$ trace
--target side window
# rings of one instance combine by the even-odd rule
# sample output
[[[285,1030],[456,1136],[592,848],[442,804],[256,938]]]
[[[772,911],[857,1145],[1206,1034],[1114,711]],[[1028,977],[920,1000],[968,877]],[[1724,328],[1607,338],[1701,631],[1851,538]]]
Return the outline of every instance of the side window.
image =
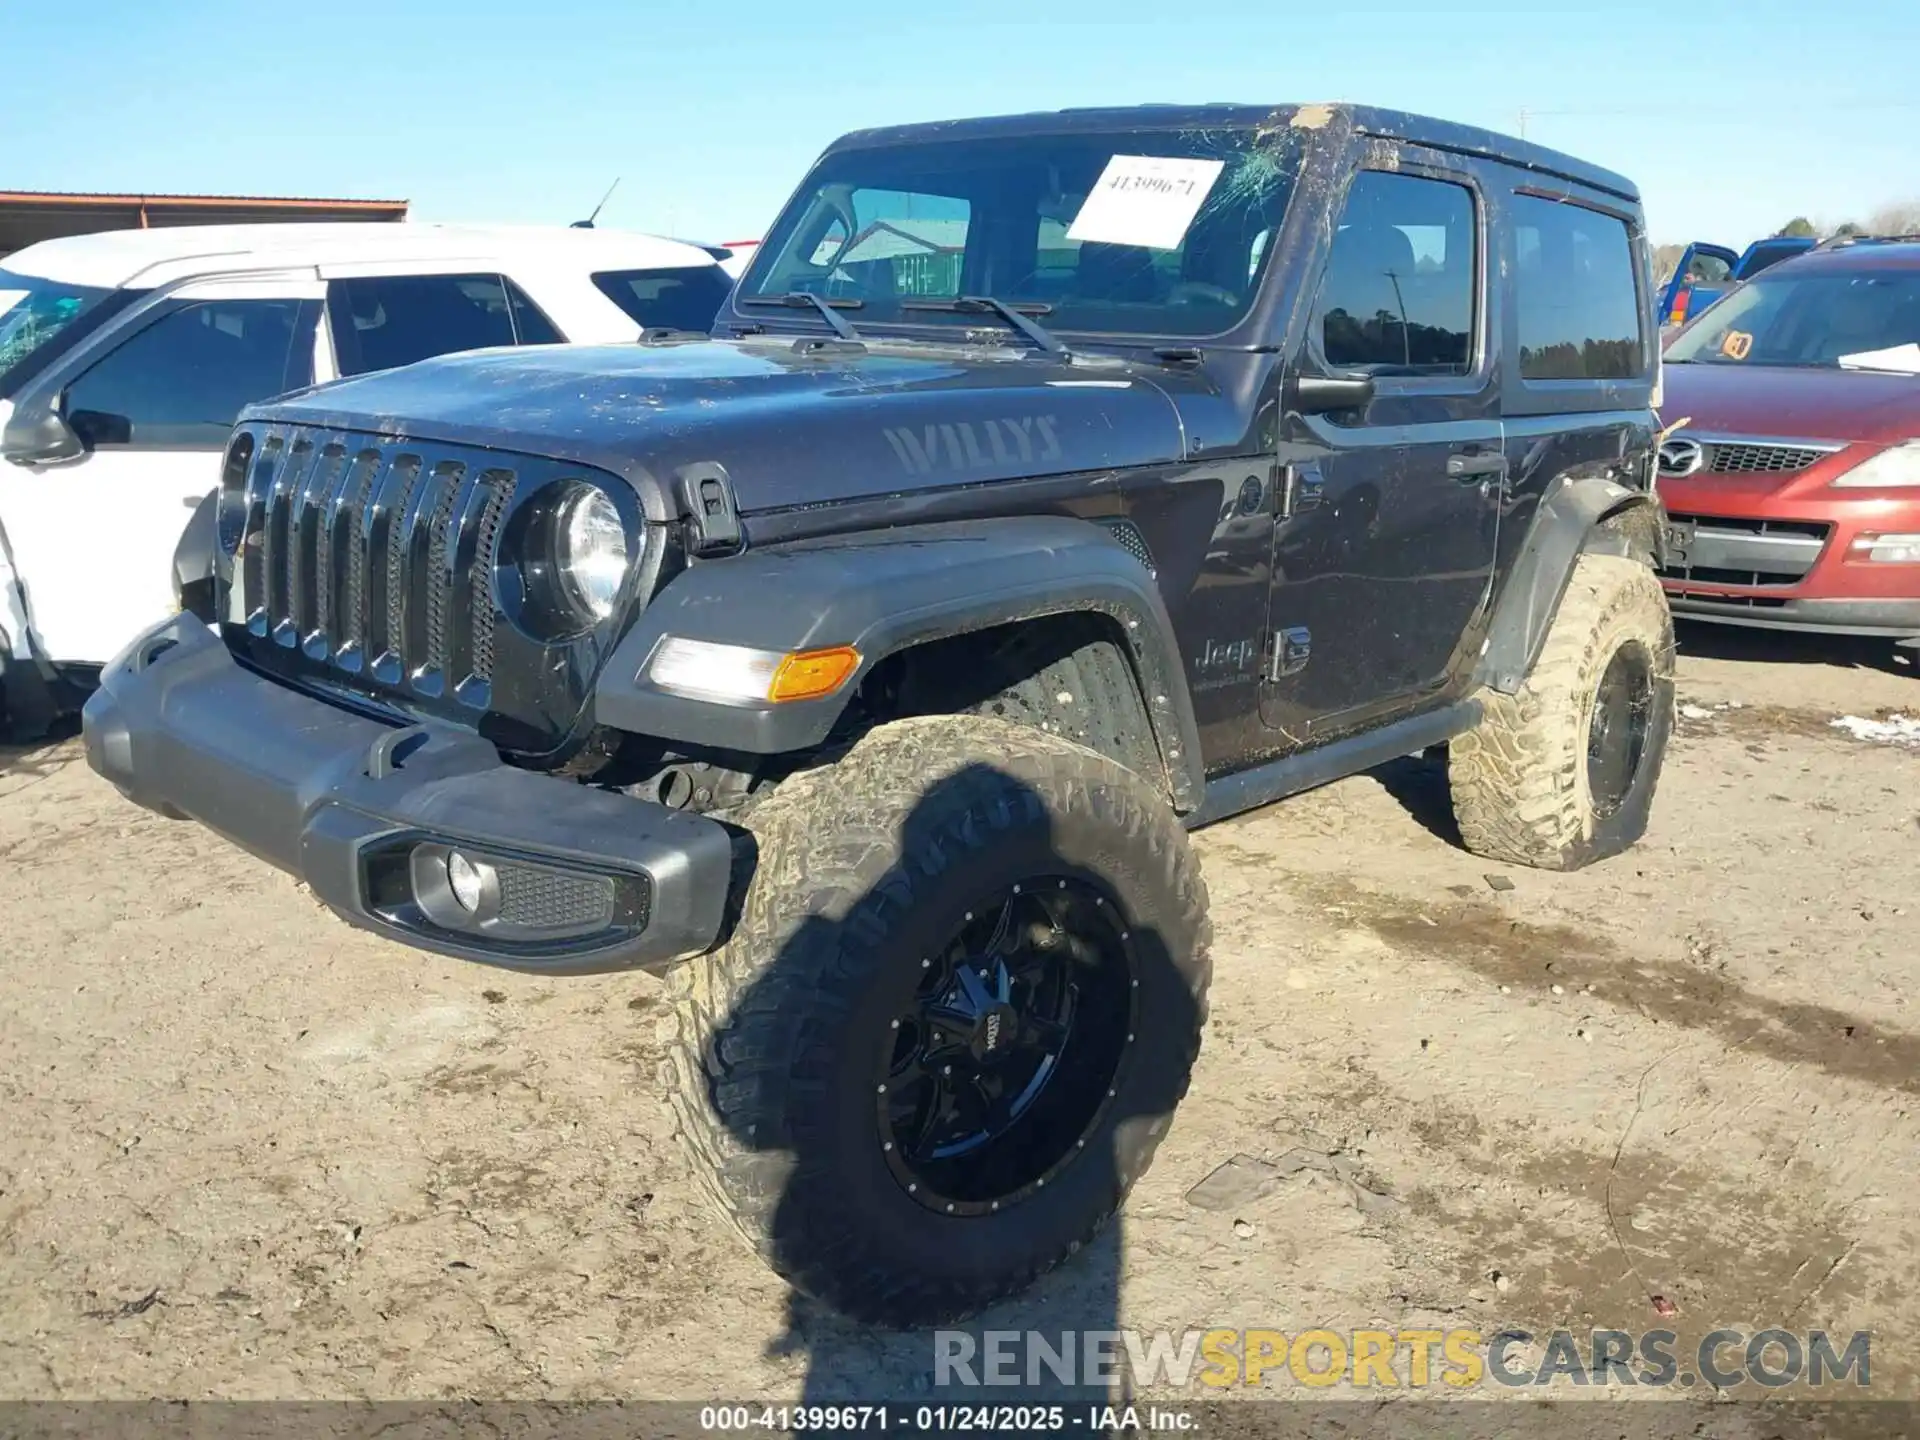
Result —
[[[351,375],[397,367],[447,353],[488,347],[557,342],[562,338],[522,290],[498,274],[363,277],[333,280],[328,287],[329,322],[341,374]]]
[[[1697,251],[1689,260],[1685,277],[1687,281],[1713,286],[1718,286],[1731,283],[1732,267],[1723,257]]]
[[[1323,353],[1333,366],[1391,374],[1428,375],[1467,374],[1472,368],[1478,261],[1474,195],[1467,187],[1455,183],[1390,172],[1366,171],[1355,178],[1330,248],[1316,317]]]
[[[83,439],[93,446],[196,447],[220,448],[242,407],[312,383],[312,313],[303,325],[300,300],[249,300],[192,302],[142,329],[87,370],[66,388],[66,418]]]
[[[1519,368],[1523,378],[1546,380],[1630,379],[1642,374],[1643,324],[1632,259],[1632,238],[1623,220],[1578,205],[1527,195],[1516,195],[1514,202],[1517,272],[1514,292],[1519,334]]]
[[[515,332],[515,343],[522,345],[564,344],[565,338],[529,296],[510,278],[502,277]]]
[[[710,331],[716,314],[731,290],[733,280],[717,265],[595,273],[592,277],[594,285],[642,328],[666,328],[694,331]]]

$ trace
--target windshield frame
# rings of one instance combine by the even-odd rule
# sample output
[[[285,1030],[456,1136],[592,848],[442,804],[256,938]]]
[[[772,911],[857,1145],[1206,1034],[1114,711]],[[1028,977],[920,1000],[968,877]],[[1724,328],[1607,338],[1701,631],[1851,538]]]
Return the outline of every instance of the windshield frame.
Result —
[[[889,156],[1023,142],[1099,143],[1164,135],[1189,144],[1216,140],[1220,150],[1252,149],[1263,142],[1280,152],[1281,191],[1238,313],[1224,327],[1212,331],[1091,329],[1056,318],[1053,306],[1021,295],[992,296],[1024,310],[1076,352],[1199,347],[1226,349],[1263,347],[1277,301],[1272,280],[1302,210],[1302,193],[1316,138],[1311,132],[1238,119],[1182,125],[1132,113],[1111,124],[1038,126],[935,138],[917,135],[871,143],[839,141],[807,171],[766,233],[715,320],[715,333],[798,335],[819,332],[798,310],[784,315],[769,302],[780,288],[768,286],[776,264],[796,228],[807,218],[820,191],[853,156]],[[1045,355],[1000,320],[957,309],[948,319],[939,311],[876,315],[863,301],[847,315],[859,327],[862,340],[1016,350],[1029,355]],[[953,299],[946,296],[902,296],[919,300]]]
[[[37,291],[60,293],[84,297],[79,309],[71,318],[9,364],[0,365],[0,398],[14,398],[29,384],[59,362],[115,316],[123,312],[149,292],[118,287],[72,283],[53,277],[10,270],[0,263],[0,292],[26,288],[30,295]],[[0,324],[14,312],[11,308],[0,315]]]
[[[1731,323],[1743,317],[1743,308],[1759,304],[1772,294],[1788,288],[1840,286],[1858,280],[1902,281],[1920,290],[1920,268],[1900,266],[1797,267],[1795,256],[1763,269],[1751,279],[1739,283],[1689,321],[1663,348],[1663,364],[1708,366],[1735,372],[1745,370],[1802,370],[1843,373],[1912,375],[1910,371],[1841,365],[1838,357],[1831,361],[1802,359],[1775,361],[1727,356],[1718,350]],[[1777,327],[1781,315],[1796,303],[1790,298],[1781,300],[1767,321]],[[1869,353],[1905,343],[1896,341],[1893,346],[1865,346],[1852,354]],[[1760,350],[1761,331],[1753,332],[1755,352]],[[1710,340],[1718,334],[1721,343]]]

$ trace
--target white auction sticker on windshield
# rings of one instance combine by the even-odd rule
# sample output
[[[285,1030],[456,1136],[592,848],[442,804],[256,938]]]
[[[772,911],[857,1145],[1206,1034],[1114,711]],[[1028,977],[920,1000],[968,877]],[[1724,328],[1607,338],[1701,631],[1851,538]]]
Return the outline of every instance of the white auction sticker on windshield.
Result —
[[[4,315],[27,296],[28,292],[23,290],[0,290],[0,317]]]
[[[1224,161],[1169,157],[1113,155],[1066,234],[1072,241],[1134,245],[1163,250],[1178,248],[1224,167]]]

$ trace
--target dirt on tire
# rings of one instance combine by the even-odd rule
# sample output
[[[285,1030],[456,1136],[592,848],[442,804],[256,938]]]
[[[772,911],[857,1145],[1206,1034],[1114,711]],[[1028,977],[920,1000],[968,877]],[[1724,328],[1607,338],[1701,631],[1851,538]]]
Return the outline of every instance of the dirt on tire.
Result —
[[[1622,852],[1645,834],[1673,721],[1674,626],[1659,582],[1646,566],[1631,558],[1589,554],[1579,559],[1535,665],[1514,695],[1483,691],[1481,722],[1447,747],[1453,814],[1466,848],[1483,857],[1546,870],[1570,870]],[[1590,788],[1586,748],[1596,693],[1609,663],[1627,647],[1636,647],[1650,667],[1653,689],[1646,755],[1631,788],[1613,811],[1602,810]]]
[[[1059,737],[999,720],[963,716],[909,719],[875,729],[838,762],[792,780],[749,815],[760,864],[729,943],[670,976],[671,1013],[662,1023],[674,1111],[703,1189],[760,1256],[797,1287],[855,1316],[886,1324],[955,1320],[1020,1290],[1095,1236],[1145,1169],[1186,1086],[1204,1023],[1209,964],[1205,890],[1186,835],[1155,789],[1124,767]],[[870,1135],[873,1085],[842,1050],[884,1039],[884,1015],[861,1016],[889,968],[911,968],[926,947],[910,939],[918,912],[944,904],[941,892],[1038,825],[1047,859],[1063,867],[1102,866],[1117,880],[1133,943],[1154,950],[1138,979],[1140,1047],[1118,1079],[1112,1133],[1057,1176],[1054,1188],[973,1223],[998,1238],[964,1244],[947,1265],[946,1220],[905,1199],[878,1162],[880,1135]]]

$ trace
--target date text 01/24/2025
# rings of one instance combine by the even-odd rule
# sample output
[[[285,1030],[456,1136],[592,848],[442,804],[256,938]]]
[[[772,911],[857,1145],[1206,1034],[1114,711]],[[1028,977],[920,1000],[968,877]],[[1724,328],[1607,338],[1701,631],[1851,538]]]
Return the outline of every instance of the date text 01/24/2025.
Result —
[[[925,1433],[1031,1431],[1037,1433],[1139,1431],[1183,1432],[1195,1429],[1198,1418],[1184,1409],[1155,1406],[1066,1405],[980,1405],[952,1404],[905,1406],[843,1404],[782,1406],[716,1405],[701,1408],[700,1429],[709,1432],[916,1432]]]

